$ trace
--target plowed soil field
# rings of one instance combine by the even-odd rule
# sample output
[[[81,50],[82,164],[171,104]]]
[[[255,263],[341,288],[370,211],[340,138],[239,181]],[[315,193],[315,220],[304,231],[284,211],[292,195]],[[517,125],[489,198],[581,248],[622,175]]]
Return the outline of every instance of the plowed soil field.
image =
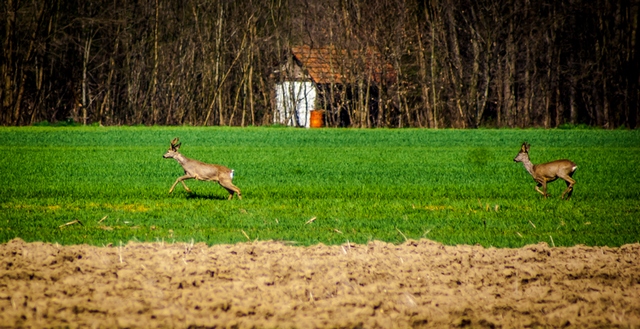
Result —
[[[347,244],[335,246],[318,245],[307,247],[288,246],[281,242],[258,242],[229,245],[142,243],[100,247],[84,245],[63,246],[47,243],[26,243],[18,238],[0,245],[0,327],[191,328],[380,328],[480,327],[499,328],[556,327],[589,328],[605,327],[640,328],[640,244],[632,244],[618,248],[577,246],[568,248],[553,248],[544,243],[517,249],[500,249],[477,246],[447,246],[428,240],[410,241],[398,246],[376,241],[363,245]]]

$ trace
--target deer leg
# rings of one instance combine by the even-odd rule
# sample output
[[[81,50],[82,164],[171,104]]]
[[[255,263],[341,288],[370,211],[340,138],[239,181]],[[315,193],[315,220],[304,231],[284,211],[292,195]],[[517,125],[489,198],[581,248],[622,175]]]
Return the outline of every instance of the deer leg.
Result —
[[[181,182],[183,186],[187,192],[191,192],[191,191],[186,185],[183,180],[182,182],[181,180]]]
[[[546,181],[539,181],[535,188],[538,193],[542,194],[545,198],[546,199],[549,195],[547,192],[547,186]],[[540,188],[541,187],[544,189],[540,190]]]
[[[535,190],[539,193],[546,197],[546,186],[545,188],[545,192],[544,192],[541,190],[540,189],[541,186],[543,186],[543,184],[539,182],[535,187]]]
[[[186,190],[190,192],[190,190],[188,189],[183,181],[187,179],[189,179],[193,178],[193,177],[189,175],[185,175],[176,179],[176,180],[170,189],[169,193],[170,195],[173,191],[176,185],[181,181]]]
[[[235,191],[228,188],[224,188],[229,192],[229,195],[228,200],[231,200],[233,198]]]
[[[566,190],[562,193],[561,199],[564,199],[565,193],[567,196],[567,200],[569,200],[572,194],[573,189],[573,185],[577,182],[574,180],[569,176],[558,176],[561,178],[565,180],[567,186]]]
[[[563,193],[562,192],[561,199],[564,199],[566,193],[567,198],[565,199],[568,200],[569,200],[571,196],[573,189],[570,183],[568,181],[567,183],[567,187]]]
[[[230,194],[228,200],[232,199],[235,192],[237,194],[239,199],[242,199],[240,189],[233,184],[230,179],[220,179],[219,184],[227,190]]]
[[[543,184],[543,188],[544,194],[543,194],[545,198],[545,199],[550,195],[547,192],[547,182],[545,181],[543,181],[542,186]]]

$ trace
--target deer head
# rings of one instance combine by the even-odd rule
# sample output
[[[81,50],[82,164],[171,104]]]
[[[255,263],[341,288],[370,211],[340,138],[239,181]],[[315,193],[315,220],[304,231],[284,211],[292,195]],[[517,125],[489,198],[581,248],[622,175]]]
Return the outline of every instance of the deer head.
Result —
[[[521,147],[520,151],[514,159],[514,162],[524,162],[529,160],[529,157],[528,152],[530,148],[530,144],[524,142]]]
[[[173,158],[180,153],[178,151],[181,145],[181,143],[179,143],[179,138],[175,138],[171,141],[169,149],[167,151],[163,156],[163,158]]]

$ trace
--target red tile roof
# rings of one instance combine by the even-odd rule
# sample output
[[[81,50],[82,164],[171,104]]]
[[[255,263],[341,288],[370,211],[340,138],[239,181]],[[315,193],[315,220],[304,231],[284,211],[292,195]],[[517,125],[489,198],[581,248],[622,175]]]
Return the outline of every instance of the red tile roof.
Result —
[[[293,55],[301,64],[313,81],[320,84],[333,83],[344,83],[353,82],[359,76],[370,74],[370,79],[376,83],[380,83],[383,76],[386,83],[395,83],[397,78],[397,74],[391,64],[384,62],[381,55],[376,51],[369,49],[364,53],[356,51],[338,50],[333,47],[312,48],[308,46],[298,46],[291,49]],[[364,70],[369,72],[360,73],[359,70]]]

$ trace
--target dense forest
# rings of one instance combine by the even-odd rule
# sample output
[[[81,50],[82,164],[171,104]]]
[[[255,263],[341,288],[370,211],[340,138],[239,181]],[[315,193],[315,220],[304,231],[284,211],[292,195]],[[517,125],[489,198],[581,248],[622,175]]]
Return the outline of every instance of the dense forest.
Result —
[[[565,124],[637,128],[640,99],[640,55],[639,0],[332,0],[90,0],[4,0],[0,2],[1,59],[0,68],[0,125],[29,125],[44,121],[110,125],[270,125],[273,120],[273,90],[279,76],[272,72],[285,61],[293,46],[330,47],[354,52],[375,49],[398,74],[395,83],[380,86],[380,119],[372,123],[363,112],[362,102],[342,102],[343,109],[352,115],[352,127],[427,127],[431,128],[518,127],[557,127]],[[363,70],[355,58],[343,68],[358,76]]]

